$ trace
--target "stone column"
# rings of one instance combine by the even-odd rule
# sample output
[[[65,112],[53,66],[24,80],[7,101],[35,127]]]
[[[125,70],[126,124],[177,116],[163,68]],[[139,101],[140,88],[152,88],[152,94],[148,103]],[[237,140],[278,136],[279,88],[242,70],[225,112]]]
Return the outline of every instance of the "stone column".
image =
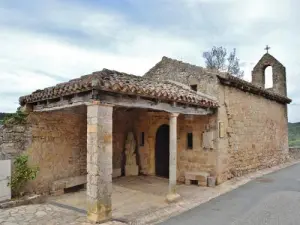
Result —
[[[170,153],[169,160],[169,190],[166,198],[168,202],[173,202],[179,199],[180,195],[176,192],[177,176],[176,174],[177,170],[177,118],[179,114],[177,113],[173,113],[171,114],[170,115],[170,126],[169,155]]]
[[[89,221],[96,223],[103,222],[111,219],[112,215],[112,203],[111,199],[112,191],[112,138],[113,112],[113,107],[110,105],[102,105],[98,102],[95,102],[87,106],[87,179],[87,216]]]

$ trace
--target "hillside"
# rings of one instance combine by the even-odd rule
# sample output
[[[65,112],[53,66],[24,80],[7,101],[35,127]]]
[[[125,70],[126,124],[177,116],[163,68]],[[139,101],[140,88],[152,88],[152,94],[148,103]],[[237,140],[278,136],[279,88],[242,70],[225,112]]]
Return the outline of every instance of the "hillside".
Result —
[[[289,146],[300,146],[300,122],[296,123],[290,123],[288,124],[289,136]]]

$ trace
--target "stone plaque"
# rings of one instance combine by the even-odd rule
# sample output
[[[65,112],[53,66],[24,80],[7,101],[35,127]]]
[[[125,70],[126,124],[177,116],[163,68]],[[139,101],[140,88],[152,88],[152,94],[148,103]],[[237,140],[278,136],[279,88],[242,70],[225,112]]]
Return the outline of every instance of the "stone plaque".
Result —
[[[213,131],[208,131],[210,132],[204,132],[202,136],[203,137],[203,141],[202,145],[203,149],[212,149],[214,148],[213,144],[214,134],[213,136]]]

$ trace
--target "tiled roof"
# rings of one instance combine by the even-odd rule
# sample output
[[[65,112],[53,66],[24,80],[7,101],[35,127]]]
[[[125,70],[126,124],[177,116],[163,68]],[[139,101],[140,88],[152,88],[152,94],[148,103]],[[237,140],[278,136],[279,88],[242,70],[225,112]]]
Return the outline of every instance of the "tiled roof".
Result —
[[[218,75],[218,77],[220,81],[222,84],[234,87],[244,91],[259,95],[271,100],[278,101],[276,102],[287,104],[291,102],[292,100],[286,97],[273,92],[271,90],[267,90],[260,87],[256,85],[236,77],[228,74],[225,76]]]
[[[175,84],[168,82],[159,82],[143,77],[131,75],[107,69],[103,69],[102,71],[92,73],[92,74],[83,76],[77,79],[73,79],[68,82],[58,84],[55,86],[36,91],[29,95],[21,97],[19,100],[21,105],[37,102],[83,92],[90,91],[94,89],[105,91],[151,98],[161,100],[181,103],[199,106],[207,108],[214,108],[218,107],[217,101],[213,98],[201,95],[194,91],[185,89]]]

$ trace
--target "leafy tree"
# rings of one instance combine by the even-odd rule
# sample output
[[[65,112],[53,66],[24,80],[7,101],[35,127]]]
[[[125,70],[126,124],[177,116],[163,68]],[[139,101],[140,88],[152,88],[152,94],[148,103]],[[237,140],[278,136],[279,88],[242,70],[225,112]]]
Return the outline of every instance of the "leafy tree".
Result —
[[[228,56],[226,48],[222,47],[215,47],[215,46],[210,50],[212,51],[207,51],[203,53],[203,58],[205,58],[206,68],[214,70],[216,70],[229,73],[240,78],[244,77],[244,71],[240,70],[239,60],[236,55],[236,50],[234,47],[233,51],[231,51]]]

